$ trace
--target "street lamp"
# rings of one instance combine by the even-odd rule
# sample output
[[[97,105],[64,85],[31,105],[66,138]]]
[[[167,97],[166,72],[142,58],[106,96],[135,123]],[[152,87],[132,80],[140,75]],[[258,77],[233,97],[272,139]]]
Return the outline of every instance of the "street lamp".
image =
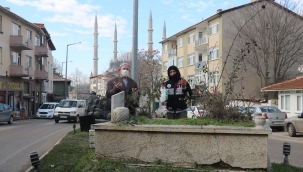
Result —
[[[62,62],[61,75],[64,76],[62,75],[63,71],[63,63],[67,63],[66,62]],[[73,61],[69,61],[67,62],[71,62]]]
[[[78,43],[67,44],[66,59],[66,63],[65,61],[66,65],[65,78],[65,85],[64,89],[65,93],[65,97],[66,99],[68,94],[67,87],[67,69],[68,55],[68,46],[76,44],[80,44],[82,42],[78,42]]]

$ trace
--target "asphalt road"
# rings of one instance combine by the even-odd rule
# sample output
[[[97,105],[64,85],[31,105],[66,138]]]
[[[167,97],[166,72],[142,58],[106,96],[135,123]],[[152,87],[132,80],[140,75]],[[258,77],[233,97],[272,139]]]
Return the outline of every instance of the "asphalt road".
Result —
[[[283,163],[284,159],[283,150],[283,143],[288,141],[291,145],[291,150],[290,154],[288,158],[290,165],[291,165],[299,167],[303,167],[303,134],[299,134],[298,133],[296,137],[290,137],[287,132],[277,132],[273,131],[271,135],[269,135],[268,144],[269,157],[271,162]]]
[[[31,166],[30,157],[30,152],[36,151],[40,157],[43,155],[54,145],[69,132],[73,130],[72,123],[62,122],[55,124],[54,120],[48,119],[30,119],[32,120],[19,121],[15,121],[11,126],[6,123],[0,123],[0,172],[23,172]],[[77,124],[77,128],[80,126]]]

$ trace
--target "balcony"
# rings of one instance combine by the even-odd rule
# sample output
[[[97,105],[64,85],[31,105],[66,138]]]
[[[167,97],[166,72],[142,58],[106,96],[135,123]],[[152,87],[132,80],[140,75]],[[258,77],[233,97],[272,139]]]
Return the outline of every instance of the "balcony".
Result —
[[[177,49],[174,49],[168,52],[168,56],[173,56],[177,54]]]
[[[46,46],[35,46],[35,56],[38,57],[48,57],[48,50]]]
[[[195,69],[202,69],[204,65],[205,67],[207,64],[207,62],[205,61],[200,61],[195,64]]]
[[[47,75],[48,75],[46,71],[44,70],[35,70],[34,77],[34,79],[39,80],[47,80],[48,79]]]
[[[199,39],[195,41],[195,47],[198,47],[199,46],[208,44],[208,40],[206,36],[205,37],[199,38]]]
[[[21,65],[10,65],[9,68],[9,76],[12,77],[32,77],[33,75],[33,68],[31,67],[23,68],[23,66]]]
[[[22,35],[10,35],[10,47],[11,47],[18,50],[33,50],[33,43],[31,39],[24,40]]]

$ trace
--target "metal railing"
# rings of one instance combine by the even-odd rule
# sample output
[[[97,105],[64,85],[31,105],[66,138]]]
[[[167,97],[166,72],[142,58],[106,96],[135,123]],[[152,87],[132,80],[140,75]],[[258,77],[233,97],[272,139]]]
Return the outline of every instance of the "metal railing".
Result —
[[[209,43],[208,42],[207,37],[201,37],[203,38],[199,38],[199,39],[195,41],[195,46],[199,46],[205,44]]]
[[[174,49],[168,52],[169,57],[170,56],[176,55],[177,53],[177,49]]]

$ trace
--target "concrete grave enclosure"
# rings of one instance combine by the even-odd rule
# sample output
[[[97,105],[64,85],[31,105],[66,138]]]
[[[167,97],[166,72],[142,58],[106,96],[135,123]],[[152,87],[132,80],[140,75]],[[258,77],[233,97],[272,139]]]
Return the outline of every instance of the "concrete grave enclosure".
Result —
[[[101,158],[106,157],[115,159],[126,158],[133,158],[147,162],[155,162],[158,158],[165,162],[177,165],[191,165],[195,163],[202,165],[210,165],[221,161],[233,167],[248,169],[257,169],[261,168],[266,169],[270,164],[268,157],[268,135],[271,134],[271,129],[262,127],[233,127],[211,126],[154,125],[119,126],[110,122],[93,125],[94,130],[90,130],[90,135],[91,147],[95,147],[95,154],[97,158]]]

